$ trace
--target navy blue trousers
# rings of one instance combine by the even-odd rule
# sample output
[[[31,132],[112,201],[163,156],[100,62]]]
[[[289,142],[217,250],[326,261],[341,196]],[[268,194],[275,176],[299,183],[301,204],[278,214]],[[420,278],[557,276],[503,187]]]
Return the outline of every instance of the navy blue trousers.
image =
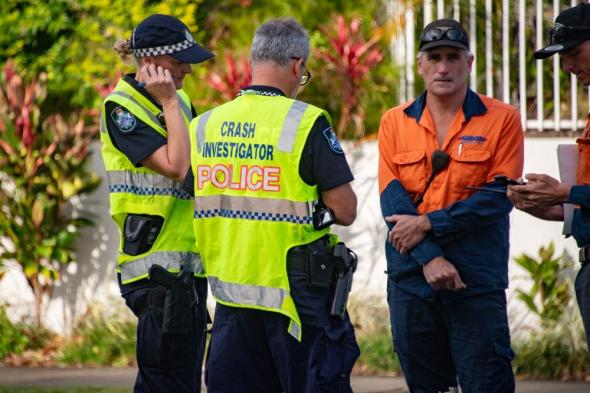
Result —
[[[514,377],[511,364],[514,354],[511,348],[506,306],[506,298],[503,290],[479,295],[444,304],[440,300],[429,302],[401,290],[390,279],[388,283],[388,299],[394,344],[408,387],[412,393],[432,393],[445,392],[459,384],[463,393],[512,393],[515,388]]]
[[[588,349],[590,352],[590,263],[585,263],[578,273],[575,282],[575,286],[576,296],[580,310],[585,330]]]
[[[202,362],[205,345],[207,324],[207,311],[206,307],[207,291],[207,281],[203,278],[195,278],[194,282],[198,297],[198,303],[194,310],[190,332],[185,334],[164,335],[162,331],[163,317],[163,308],[166,291],[165,287],[145,281],[142,286],[134,286],[128,285],[122,286],[122,294],[128,306],[138,318],[136,356],[139,369],[134,388],[134,393],[199,393],[201,389],[201,376]]]
[[[260,310],[232,307],[217,303],[205,376],[208,393],[341,393],[351,393],[350,372],[360,352],[356,341],[353,327],[348,317],[343,321],[335,321],[329,318],[329,290],[307,287],[305,273],[290,272],[289,276],[292,295],[302,322],[303,341],[299,342],[288,333],[289,318],[279,313]]]

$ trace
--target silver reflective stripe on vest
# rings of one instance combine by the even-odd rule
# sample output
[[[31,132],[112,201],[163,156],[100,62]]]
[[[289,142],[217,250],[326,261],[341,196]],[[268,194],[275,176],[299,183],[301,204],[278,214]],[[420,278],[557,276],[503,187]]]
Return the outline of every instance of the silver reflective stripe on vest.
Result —
[[[192,111],[190,107],[188,106],[187,105],[178,93],[177,94],[178,99],[180,106],[180,107],[185,116],[188,119],[189,123],[192,119]]]
[[[109,193],[130,193],[138,195],[170,195],[183,200],[191,199],[190,195],[182,189],[182,184],[165,176],[157,174],[137,173],[124,170],[118,170],[114,171],[107,171],[107,177],[109,184]]]
[[[121,280],[124,282],[147,274],[149,269],[153,264],[157,264],[169,270],[179,271],[181,267],[186,270],[192,271],[198,274],[203,274],[204,271],[201,259],[199,254],[188,252],[176,252],[167,251],[163,252],[155,252],[143,258],[135,260],[119,265],[121,272]]]
[[[208,281],[210,285],[212,293],[221,301],[242,305],[252,305],[266,307],[276,309],[281,309],[283,303],[288,294],[286,290],[278,288],[273,288],[261,286],[244,284],[240,284],[221,281],[218,277],[208,276]]]
[[[306,202],[298,202],[281,199],[260,198],[250,197],[244,197],[225,195],[216,195],[212,196],[199,196],[195,198],[195,205],[194,218],[204,218],[219,217],[282,222],[290,222],[300,224],[311,224],[312,220],[310,204]]]
[[[104,118],[102,111],[101,112],[101,116],[100,114],[99,120],[100,128],[99,128],[101,133],[103,133],[107,132],[106,124],[106,120]]]
[[[288,330],[289,334],[290,334],[295,338],[298,340],[300,340],[301,330],[300,326],[296,324],[292,319],[290,322],[290,324]]]
[[[165,128],[157,117],[143,105],[132,96],[126,93],[119,91],[113,91],[109,96],[119,96],[128,99],[140,107],[144,112],[150,119],[152,121],[158,125],[162,128],[165,129]],[[108,96],[107,98],[108,101]]]
[[[199,120],[196,131],[197,145],[198,152],[201,152],[202,148],[203,145],[205,141],[206,129],[206,125],[211,114],[214,111],[210,110],[201,115],[200,114]]]
[[[306,103],[299,101],[294,101],[287,114],[283,125],[278,145],[278,151],[291,152],[292,150],[297,132],[305,111],[310,106]]]

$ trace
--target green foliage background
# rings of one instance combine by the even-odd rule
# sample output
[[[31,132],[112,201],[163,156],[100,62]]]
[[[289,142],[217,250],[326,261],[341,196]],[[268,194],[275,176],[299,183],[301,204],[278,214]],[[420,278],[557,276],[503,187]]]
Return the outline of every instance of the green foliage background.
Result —
[[[218,55],[214,60],[195,67],[192,76],[186,79],[185,87],[200,113],[221,102],[218,93],[211,89],[203,80],[209,69],[223,68],[225,53],[247,57],[254,30],[267,19],[278,16],[291,16],[302,23],[311,33],[312,47],[327,46],[326,39],[319,29],[322,25],[330,28],[334,14],[339,13],[348,17],[361,16],[363,33],[368,37],[376,29],[383,28],[386,23],[385,1],[353,2],[344,0],[287,2],[282,0],[169,0],[165,1],[143,0],[55,0],[48,2],[41,0],[5,0],[0,10],[0,65],[12,57],[17,69],[24,71],[29,78],[44,70],[48,75],[48,96],[43,111],[67,111],[73,108],[98,108],[101,100],[96,87],[112,84],[120,73],[132,72],[134,66],[122,64],[112,46],[117,39],[129,38],[133,27],[151,13],[167,13],[179,17],[188,25],[196,40]],[[391,93],[394,85],[387,41],[384,37],[379,44],[386,57],[378,68],[371,71],[362,102],[367,115],[366,127],[367,133],[376,132],[381,113],[394,102]],[[338,117],[340,95],[333,90],[334,78],[317,72],[317,62],[312,58],[309,65],[315,77],[299,97],[329,110],[335,121]]]
[[[63,111],[68,107],[77,106],[88,108],[97,106],[99,98],[95,90],[95,86],[115,78],[116,70],[122,68],[116,53],[112,50],[112,46],[117,39],[130,37],[132,28],[148,15],[155,13],[168,13],[181,17],[190,28],[197,40],[205,38],[196,25],[196,14],[200,0],[172,0],[163,2],[146,0],[53,0],[48,2],[43,0],[4,0],[0,13],[0,64],[13,57],[18,70],[26,70],[26,75],[30,77],[44,71],[48,74],[48,101],[51,109]]]
[[[348,18],[360,17],[365,38],[379,31],[382,36],[378,44],[384,55],[383,61],[370,72],[360,93],[361,106],[365,115],[365,134],[376,133],[381,115],[387,108],[397,105],[397,91],[400,83],[398,71],[393,64],[390,52],[390,40],[402,26],[398,20],[390,20],[386,0],[355,2],[348,0],[316,1],[305,0],[294,2],[279,0],[54,0],[4,0],[0,12],[0,64],[14,57],[17,69],[26,71],[29,77],[44,71],[48,74],[48,98],[45,109],[63,112],[76,107],[97,108],[101,100],[95,87],[112,84],[120,72],[131,72],[132,66],[122,65],[112,46],[117,39],[130,37],[133,26],[152,13],[168,13],[179,17],[188,25],[197,40],[216,53],[217,58],[196,67],[186,83],[186,89],[200,113],[221,102],[219,93],[210,88],[204,80],[209,70],[223,69],[225,53],[247,57],[254,29],[270,17],[293,16],[311,32],[313,48],[325,47],[329,45],[320,28],[333,26],[333,17],[337,12]],[[300,98],[327,109],[337,124],[342,96],[336,90],[335,76],[327,72],[317,72],[322,68],[313,56],[309,63],[314,79],[301,93]],[[529,117],[536,117],[536,62],[531,60],[535,45],[536,14],[533,0],[526,0],[526,61],[527,111]],[[502,22],[504,15],[501,2],[494,2],[492,13],[494,94],[500,98],[502,93]],[[510,96],[513,104],[518,104],[518,0],[510,0]],[[476,3],[477,26],[476,66],[478,91],[485,92],[485,12],[483,0]],[[552,61],[543,61],[542,66],[544,77],[544,112],[551,117],[554,104],[552,98]],[[570,115],[569,95],[570,79],[563,71],[559,75],[562,88],[562,117]],[[423,26],[423,2],[419,0],[404,0],[415,9],[415,26]],[[460,0],[461,22],[468,27],[469,0]],[[552,2],[543,2],[545,29],[553,19]],[[584,89],[578,89],[578,104],[584,114],[588,98]],[[416,94],[424,87],[420,77],[416,77],[415,86]],[[446,1],[445,16],[452,17],[452,5]],[[417,45],[420,35],[416,31],[415,38]],[[562,10],[570,5],[563,3]]]

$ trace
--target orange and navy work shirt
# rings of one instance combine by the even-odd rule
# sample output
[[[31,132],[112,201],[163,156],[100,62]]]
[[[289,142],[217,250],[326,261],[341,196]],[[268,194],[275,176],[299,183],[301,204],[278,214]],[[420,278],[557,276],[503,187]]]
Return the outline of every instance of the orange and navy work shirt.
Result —
[[[578,138],[576,141],[578,148],[579,153],[578,157],[577,184],[581,184],[590,185],[590,114],[589,114],[584,131],[582,137]]]
[[[434,293],[423,277],[421,266],[438,256],[444,256],[456,266],[468,290],[455,292],[443,291],[443,297],[453,297],[506,288],[508,284],[508,215],[513,207],[505,194],[505,187],[494,183],[494,175],[504,175],[515,179],[522,176],[524,153],[524,136],[518,111],[511,106],[467,89],[463,105],[450,124],[445,140],[439,145],[435,124],[426,103],[427,91],[414,101],[389,110],[382,118],[379,133],[379,187],[383,217],[395,214],[427,214],[432,226],[432,232],[408,254],[401,255],[387,242],[386,249],[390,278],[401,288],[426,298],[434,297]],[[450,158],[446,167],[437,174],[424,195],[423,201],[416,210],[413,201],[424,189],[432,171],[431,156],[436,149],[444,150]],[[467,188],[471,186],[491,188],[501,192],[478,191]]]
[[[382,118],[379,133],[379,188],[381,193],[392,180],[399,180],[407,193],[413,198],[423,190],[432,170],[431,159],[433,151],[440,149],[448,153],[450,157],[448,166],[435,177],[424,196],[424,201],[418,208],[418,213],[425,213],[443,208],[468,197],[475,192],[464,187],[470,186],[480,186],[494,181],[494,175],[504,175],[516,179],[522,175],[523,161],[523,133],[518,112],[514,107],[488,97],[478,95],[469,89],[462,110],[455,115],[442,146],[439,146],[435,125],[429,110],[426,106],[426,92],[419,96],[415,101],[389,110]]]
[[[579,247],[590,246],[590,114],[589,114],[582,137],[576,140],[578,147],[578,163],[576,185],[571,188],[568,201],[573,204],[580,207],[575,209],[572,221],[572,228],[571,232]]]

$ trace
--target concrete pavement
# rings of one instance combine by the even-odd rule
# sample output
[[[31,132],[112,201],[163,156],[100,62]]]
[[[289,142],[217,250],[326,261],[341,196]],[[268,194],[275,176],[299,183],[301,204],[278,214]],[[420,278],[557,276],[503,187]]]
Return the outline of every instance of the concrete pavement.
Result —
[[[6,367],[0,366],[0,385],[58,387],[79,387],[83,386],[92,387],[132,387],[135,376],[136,370],[132,368],[44,368]],[[516,393],[590,393],[590,383],[549,381],[517,381]],[[353,376],[352,381],[353,388],[356,393],[399,393],[406,392],[403,378],[393,377]]]

